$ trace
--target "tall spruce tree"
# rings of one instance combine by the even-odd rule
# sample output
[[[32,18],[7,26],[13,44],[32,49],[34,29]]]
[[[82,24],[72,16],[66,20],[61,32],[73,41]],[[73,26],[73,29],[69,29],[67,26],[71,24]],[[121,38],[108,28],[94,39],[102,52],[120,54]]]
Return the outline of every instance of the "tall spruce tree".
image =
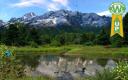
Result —
[[[124,44],[127,45],[128,45],[128,12],[127,12],[123,19],[124,32]]]
[[[40,36],[38,30],[36,28],[32,28],[30,31],[30,37],[31,41],[35,42],[37,44],[41,44]]]
[[[102,29],[98,36],[96,38],[95,43],[101,45],[107,45],[111,42],[109,40],[109,36],[108,33],[104,30],[106,29]]]
[[[8,27],[6,34],[6,41],[5,41],[7,45],[19,46],[19,42],[20,44],[19,40],[20,41],[19,35],[19,31],[18,27],[14,24],[10,24]]]

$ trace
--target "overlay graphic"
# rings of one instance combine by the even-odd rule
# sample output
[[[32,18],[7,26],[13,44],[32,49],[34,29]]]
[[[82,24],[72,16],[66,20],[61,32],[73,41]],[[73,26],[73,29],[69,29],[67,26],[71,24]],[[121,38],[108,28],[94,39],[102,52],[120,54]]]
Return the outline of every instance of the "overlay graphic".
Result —
[[[126,9],[126,7],[123,3],[119,2],[114,2],[114,4],[113,2],[109,8],[109,10],[112,14],[112,18],[111,31],[111,36],[110,34],[111,37],[116,34],[119,34],[122,38],[124,36],[123,31],[123,25],[122,16]]]

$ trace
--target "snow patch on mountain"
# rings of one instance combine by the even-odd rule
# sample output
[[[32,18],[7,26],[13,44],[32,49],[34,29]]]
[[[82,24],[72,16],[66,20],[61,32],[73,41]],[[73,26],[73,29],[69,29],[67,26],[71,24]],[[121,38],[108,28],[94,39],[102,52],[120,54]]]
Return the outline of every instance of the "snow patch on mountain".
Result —
[[[34,26],[42,27],[53,26],[66,24],[76,26],[97,26],[95,27],[100,26],[98,27],[104,26],[108,26],[111,22],[111,18],[109,17],[104,16],[100,16],[95,13],[83,13],[76,11],[72,12],[74,11],[63,10],[60,10],[56,11],[51,11],[39,16],[38,16],[34,13],[33,12],[25,14],[23,17],[19,18],[13,18],[8,22],[17,22],[15,21],[26,23],[24,24],[28,24]]]

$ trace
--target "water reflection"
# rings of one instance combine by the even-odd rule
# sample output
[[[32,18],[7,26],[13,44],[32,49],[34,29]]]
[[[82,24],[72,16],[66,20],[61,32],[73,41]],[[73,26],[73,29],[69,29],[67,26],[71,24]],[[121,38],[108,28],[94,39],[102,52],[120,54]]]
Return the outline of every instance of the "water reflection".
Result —
[[[98,62],[98,59],[86,59],[79,57],[73,57],[65,56],[67,57],[54,56],[48,55],[46,56],[41,56],[41,58],[39,60],[39,64],[32,73],[32,76],[43,75],[49,76],[51,77],[55,77],[59,80],[73,80],[75,78],[90,76],[93,76],[97,73],[95,72],[100,72],[104,70],[105,69],[114,69],[112,68],[116,67],[116,62],[114,60],[110,59],[105,59],[107,60],[103,62],[105,62],[104,64],[106,65],[102,66],[104,65],[100,65],[104,63],[99,64],[101,63]]]

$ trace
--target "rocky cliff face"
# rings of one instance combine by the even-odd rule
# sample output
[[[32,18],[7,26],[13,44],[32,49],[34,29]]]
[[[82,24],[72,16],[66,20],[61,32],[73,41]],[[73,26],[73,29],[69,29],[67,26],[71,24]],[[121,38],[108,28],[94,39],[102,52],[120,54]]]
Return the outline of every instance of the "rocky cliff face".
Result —
[[[10,19],[9,23],[10,22],[11,23],[18,22],[16,21],[20,22],[34,26],[43,27],[54,26],[66,24],[66,25],[79,26],[85,27],[88,26],[92,26],[99,27],[106,26],[110,25],[111,20],[110,17],[102,16],[100,16],[94,13],[86,13],[76,12],[65,10],[59,10],[57,11],[51,11],[39,16],[38,16],[34,13],[33,12],[25,14],[23,17],[18,18],[14,18]]]

